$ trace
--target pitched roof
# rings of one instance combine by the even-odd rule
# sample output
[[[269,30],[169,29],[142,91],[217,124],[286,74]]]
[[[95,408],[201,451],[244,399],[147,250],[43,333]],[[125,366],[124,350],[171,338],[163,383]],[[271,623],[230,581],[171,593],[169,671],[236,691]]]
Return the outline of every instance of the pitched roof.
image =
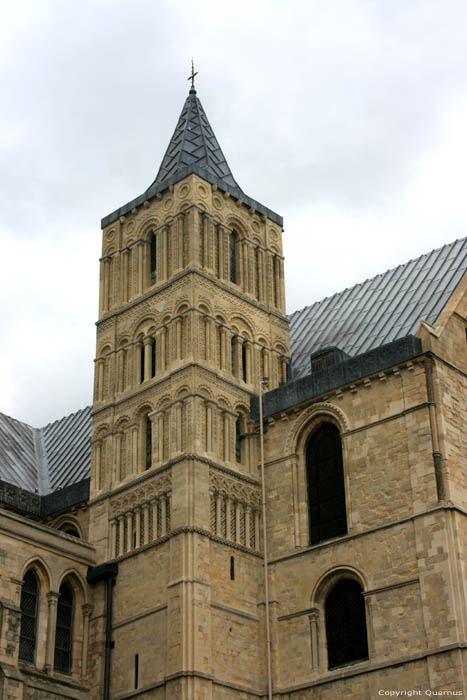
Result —
[[[327,347],[336,347],[352,356],[368,351],[399,338],[416,333],[421,319],[433,325],[467,269],[467,238],[463,238],[417,258],[366,281],[290,314],[290,325],[293,377],[298,378],[310,373],[310,355]]]
[[[191,172],[190,166],[196,164],[210,174],[227,185],[235,188],[241,192],[241,189],[235,181],[225,157],[210,125],[195,89],[191,88],[183,108],[173,135],[163,159],[157,175],[151,186],[155,184],[161,184],[174,176],[181,179]]]
[[[0,413],[0,480],[13,484],[28,491],[44,495],[59,489],[79,482],[90,476],[90,467],[91,407],[87,407],[79,411],[47,425],[40,430]]]
[[[100,224],[103,228],[125,215],[193,172],[254,210],[282,226],[283,221],[281,216],[244,193],[235,180],[229,166],[211,127],[199,99],[196,95],[196,90],[192,87],[186,100],[174,132],[155,179],[146,191],[142,194],[103,218]]]

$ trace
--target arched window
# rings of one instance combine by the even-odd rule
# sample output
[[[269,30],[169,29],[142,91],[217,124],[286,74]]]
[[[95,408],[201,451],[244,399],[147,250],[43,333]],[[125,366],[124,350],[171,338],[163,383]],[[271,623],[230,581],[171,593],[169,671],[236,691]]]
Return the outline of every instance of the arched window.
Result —
[[[236,420],[235,425],[235,453],[237,463],[242,463],[242,447],[241,442],[242,440],[241,421],[240,415]]]
[[[157,281],[157,239],[155,234],[153,233],[150,240],[150,274],[151,284],[155,284]]]
[[[22,584],[20,605],[21,613],[21,622],[19,652],[19,659],[28,662],[33,663],[35,654],[39,589],[39,583],[36,575],[33,570],[29,570],[24,576]]]
[[[229,276],[230,282],[237,283],[237,267],[236,254],[238,235],[235,231],[232,231],[229,236]]]
[[[325,602],[325,619],[329,669],[363,660],[368,659],[368,647],[364,598],[362,594],[362,589],[359,583],[352,579],[342,579],[337,582],[328,595]]]
[[[74,605],[74,596],[71,586],[67,583],[63,583],[60,588],[57,606],[57,616],[55,642],[54,665],[54,670],[63,673],[67,674],[71,673],[72,659],[72,636]]]
[[[60,527],[59,530],[69,535],[73,536],[80,539],[80,535],[78,531],[74,525],[67,523],[66,523]]]
[[[145,422],[145,465],[146,469],[150,468],[152,464],[152,422],[149,416],[150,415],[146,415]]]
[[[307,471],[310,543],[314,544],[324,540],[346,534],[347,526],[341,441],[338,429],[332,424],[324,421],[314,432],[309,440],[307,447]]]

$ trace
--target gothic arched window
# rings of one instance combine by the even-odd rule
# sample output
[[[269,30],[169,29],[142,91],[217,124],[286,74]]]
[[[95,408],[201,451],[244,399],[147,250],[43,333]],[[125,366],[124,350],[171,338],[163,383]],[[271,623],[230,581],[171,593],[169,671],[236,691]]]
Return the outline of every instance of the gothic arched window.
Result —
[[[325,603],[325,620],[329,669],[346,664],[368,659],[368,647],[365,608],[365,604],[360,584],[352,579],[342,579],[336,583],[327,596]]]
[[[149,416],[150,415],[146,415],[145,422],[145,465],[146,469],[150,468],[152,464],[152,422]]]
[[[157,241],[156,234],[152,233],[150,240],[150,276],[151,284],[155,284],[157,281]]]
[[[36,575],[33,570],[29,570],[25,575],[22,582],[20,606],[21,614],[21,623],[19,649],[19,659],[28,662],[33,663],[35,654],[36,640],[37,620],[39,593],[39,583]]]
[[[307,461],[308,500],[309,516],[310,543],[314,544],[347,533],[347,524],[341,440],[338,429],[332,424],[324,421],[313,433],[308,442],[306,455]]]
[[[55,642],[54,670],[59,672],[68,674],[71,673],[72,659],[72,636],[74,605],[74,596],[71,586],[67,583],[63,583],[60,588],[57,606],[57,616]]]
[[[229,278],[230,282],[237,284],[237,262],[236,258],[237,252],[237,246],[238,234],[234,231],[232,231],[229,236]]]

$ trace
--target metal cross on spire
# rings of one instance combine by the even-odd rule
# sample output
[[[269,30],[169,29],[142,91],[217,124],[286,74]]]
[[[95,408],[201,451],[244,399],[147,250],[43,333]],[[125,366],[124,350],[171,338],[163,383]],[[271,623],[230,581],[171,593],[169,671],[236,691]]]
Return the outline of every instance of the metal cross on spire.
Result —
[[[196,71],[195,73],[194,67],[194,63],[193,59],[191,60],[192,66],[192,70],[191,74],[188,78],[188,80],[191,80],[192,84],[191,83],[191,88],[194,89],[194,80],[195,76],[199,73]]]

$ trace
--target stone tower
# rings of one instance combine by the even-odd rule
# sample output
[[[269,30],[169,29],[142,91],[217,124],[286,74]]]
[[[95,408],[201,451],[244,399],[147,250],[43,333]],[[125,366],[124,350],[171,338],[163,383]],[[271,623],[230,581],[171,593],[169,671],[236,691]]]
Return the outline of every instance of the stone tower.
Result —
[[[155,180],[145,193],[102,220],[103,233],[93,415],[90,538],[97,550],[98,564],[117,562],[118,570],[113,588],[96,579],[90,651],[93,697],[100,697],[107,681],[111,695],[124,697],[136,688],[153,697],[193,698],[224,697],[265,686],[264,669],[262,566],[260,527],[260,488],[257,439],[249,415],[250,399],[264,376],[272,389],[286,379],[289,350],[288,324],[285,313],[281,217],[243,193],[232,174],[195,91],[192,86]],[[105,616],[111,598],[114,609],[105,634]],[[117,569],[107,564],[113,576]]]

